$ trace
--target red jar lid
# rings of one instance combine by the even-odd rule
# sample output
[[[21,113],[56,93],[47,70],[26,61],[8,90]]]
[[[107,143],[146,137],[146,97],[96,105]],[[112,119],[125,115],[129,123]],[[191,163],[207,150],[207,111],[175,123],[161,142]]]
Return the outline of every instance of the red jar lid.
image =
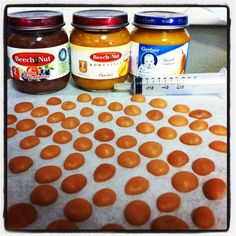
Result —
[[[39,10],[41,11],[25,11],[12,13],[8,14],[8,25],[11,29],[20,30],[41,30],[59,28],[65,25],[63,18],[63,14],[61,12],[55,11],[43,11]]]
[[[109,29],[121,28],[126,26],[129,24],[128,21],[128,16],[126,12],[117,10],[93,9],[95,10],[88,10],[78,11],[73,14],[73,20],[72,25],[79,28],[96,30]]]

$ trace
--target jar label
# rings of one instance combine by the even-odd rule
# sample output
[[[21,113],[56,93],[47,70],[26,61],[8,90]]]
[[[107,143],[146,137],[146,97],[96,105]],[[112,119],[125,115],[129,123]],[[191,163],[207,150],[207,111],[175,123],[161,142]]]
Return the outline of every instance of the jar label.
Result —
[[[70,57],[69,52],[69,43],[58,46],[46,48],[23,49],[21,48],[7,47],[10,76],[15,79],[19,80],[30,81],[37,81],[52,80],[57,79],[66,75],[70,72],[69,57]]]
[[[187,56],[188,52],[189,42],[183,44],[167,46],[152,45],[144,44],[140,44],[135,42],[131,42],[131,74],[137,76],[143,77],[148,76],[167,75],[182,74],[185,72]]]
[[[71,43],[71,71],[73,75],[84,78],[91,79],[101,80],[118,78],[124,76],[128,74],[130,69],[130,43],[121,46],[111,47],[87,47],[79,46]]]

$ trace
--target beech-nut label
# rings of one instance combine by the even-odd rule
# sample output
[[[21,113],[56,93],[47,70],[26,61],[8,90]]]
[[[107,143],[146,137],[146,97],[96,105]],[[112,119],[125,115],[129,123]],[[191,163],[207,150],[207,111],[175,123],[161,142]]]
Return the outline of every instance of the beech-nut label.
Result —
[[[118,78],[124,76],[128,74],[130,70],[130,43],[121,46],[111,47],[97,47],[99,48],[91,47],[87,47],[79,46],[71,43],[71,71],[73,75],[83,78],[101,80],[105,79],[109,79]]]
[[[188,54],[189,42],[185,43],[186,44],[172,45],[168,46],[158,45],[140,44],[136,42],[131,42],[131,62],[132,60],[131,69],[131,74],[137,76],[146,77],[144,76],[150,77],[160,75],[165,75],[184,74],[186,69],[187,60]]]
[[[69,43],[67,43],[62,45],[54,47],[44,48],[24,49],[20,48],[7,47],[8,55],[9,71],[11,77],[18,80],[29,81],[38,81],[51,80],[59,78],[66,75],[70,72],[69,59],[70,55],[69,54]]]

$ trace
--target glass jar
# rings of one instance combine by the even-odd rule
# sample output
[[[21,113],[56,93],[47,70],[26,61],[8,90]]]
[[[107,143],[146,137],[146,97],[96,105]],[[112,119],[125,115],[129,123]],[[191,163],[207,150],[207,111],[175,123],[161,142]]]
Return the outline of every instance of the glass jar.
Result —
[[[104,10],[87,10],[75,12],[73,15],[73,20],[72,25],[75,27],[72,32],[70,37],[71,53],[71,71],[73,79],[78,86],[86,90],[112,90],[114,86],[114,83],[120,83],[125,81],[129,73],[130,67],[130,34],[126,28],[128,24],[126,12],[114,10]]]
[[[184,74],[186,67],[186,61],[188,56],[188,52],[190,37],[185,27],[188,25],[188,17],[183,14],[172,12],[146,11],[144,12],[136,13],[134,16],[134,22],[135,28],[131,34],[131,56],[132,60],[131,65],[131,74],[135,76],[145,77],[146,76],[150,77],[160,75],[165,75]]]
[[[66,33],[62,28],[65,25],[62,13],[55,11],[25,11],[8,14],[8,29],[7,48],[9,68],[9,72],[10,76],[13,80],[13,85],[19,90],[26,93],[37,94],[54,92],[61,89],[66,86],[70,76],[69,55],[69,48],[68,37]]]

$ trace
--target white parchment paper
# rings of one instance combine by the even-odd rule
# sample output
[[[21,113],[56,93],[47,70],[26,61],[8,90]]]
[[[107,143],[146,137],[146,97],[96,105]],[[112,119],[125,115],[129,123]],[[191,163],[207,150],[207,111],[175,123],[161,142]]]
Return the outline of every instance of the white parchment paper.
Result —
[[[156,207],[156,198],[165,192],[174,191],[181,197],[181,206],[176,210],[168,214],[177,216],[186,221],[190,229],[198,229],[191,220],[191,211],[199,206],[206,205],[212,209],[216,218],[216,223],[213,229],[225,229],[227,224],[227,197],[216,201],[207,200],[202,191],[202,184],[210,178],[218,177],[226,181],[227,175],[227,155],[209,149],[208,144],[215,140],[221,140],[226,142],[226,137],[217,136],[206,130],[197,133],[203,138],[202,145],[194,146],[185,145],[178,140],[182,133],[193,131],[187,126],[183,127],[172,127],[179,133],[175,140],[164,140],[158,137],[156,131],[163,126],[171,126],[168,122],[169,117],[176,114],[185,115],[190,123],[194,120],[187,115],[174,112],[172,108],[177,104],[186,104],[192,109],[206,109],[212,113],[213,117],[206,120],[210,126],[216,124],[226,125],[226,99],[215,96],[167,96],[163,97],[168,103],[168,108],[160,109],[164,114],[164,118],[160,121],[149,121],[145,114],[148,110],[155,109],[148,104],[154,97],[148,96],[146,103],[134,103],[142,109],[142,114],[133,118],[135,122],[135,126],[128,128],[121,128],[116,125],[116,120],[119,116],[124,115],[124,111],[114,112],[108,110],[108,104],[113,101],[119,101],[125,106],[133,103],[130,100],[131,95],[124,92],[90,93],[92,97],[103,96],[107,101],[107,106],[101,107],[94,106],[90,103],[77,103],[77,96],[84,91],[80,90],[69,83],[66,88],[53,94],[41,95],[30,95],[18,92],[12,86],[11,81],[8,81],[8,114],[15,114],[18,120],[32,118],[29,112],[20,114],[14,112],[14,105],[20,102],[29,101],[33,103],[34,107],[45,106],[49,109],[49,114],[59,111],[65,112],[66,117],[75,116],[79,119],[81,124],[85,122],[92,122],[95,127],[94,132],[86,135],[80,134],[77,129],[69,130],[73,136],[72,142],[60,145],[62,152],[58,157],[50,160],[42,160],[39,155],[41,150],[48,145],[53,144],[53,134],[46,138],[40,138],[40,145],[26,151],[19,148],[19,142],[25,137],[34,134],[35,129],[25,132],[18,131],[17,135],[7,140],[8,144],[8,160],[15,156],[24,155],[31,157],[35,164],[27,171],[20,174],[13,174],[7,168],[7,199],[8,207],[14,204],[24,202],[30,203],[30,194],[34,187],[39,184],[34,180],[35,171],[44,165],[56,165],[61,167],[63,174],[59,179],[50,184],[57,188],[59,196],[56,202],[48,206],[41,207],[34,205],[38,213],[38,219],[24,229],[46,229],[47,225],[56,219],[65,219],[63,211],[66,203],[75,198],[85,198],[92,204],[93,210],[91,217],[83,222],[76,223],[80,229],[96,230],[109,223],[117,223],[122,225],[127,229],[150,229],[151,222],[157,217],[168,213],[160,213]],[[157,141],[163,145],[163,153],[157,158],[167,161],[167,155],[174,150],[184,150],[189,156],[191,161],[181,168],[175,168],[171,166],[168,174],[160,177],[154,176],[145,169],[147,164],[151,159],[141,156],[141,164],[129,170],[118,165],[117,160],[118,155],[125,150],[119,149],[116,145],[116,140],[121,136],[126,134],[133,135],[138,141],[137,145],[129,150],[137,152],[140,145],[146,141]],[[198,176],[199,182],[199,188],[189,193],[179,193],[172,187],[171,178],[176,172],[185,170],[192,171],[191,166],[193,161],[200,157],[206,157],[214,161],[217,169],[207,177]],[[146,201],[152,210],[150,219],[144,225],[135,227],[128,223],[123,216],[123,211],[128,202],[138,199]],[[89,137],[93,142],[93,148],[89,151],[81,153],[85,156],[85,164],[78,169],[69,171],[63,169],[64,159],[72,152],[77,152],[73,147],[73,142],[80,136]],[[115,133],[115,138],[109,143],[115,147],[115,155],[108,159],[101,159],[95,155],[95,148],[102,143],[94,139],[93,135],[96,130],[103,127],[111,128]],[[60,185],[64,178],[75,173],[83,173],[87,178],[87,185],[80,191],[74,194],[67,194],[61,190]],[[125,185],[130,178],[139,175],[144,176],[149,180],[150,186],[147,192],[137,195],[129,196],[125,194],[124,189]],[[94,194],[100,189],[106,187],[110,188],[116,193],[117,199],[113,205],[108,207],[98,207],[94,205],[92,199]],[[112,163],[116,168],[116,172],[113,178],[105,182],[97,183],[93,181],[93,173],[97,166],[103,163]],[[47,106],[46,101],[53,96],[60,97],[63,101],[72,101],[76,103],[76,109],[68,111],[61,110],[61,106]],[[135,128],[137,124],[147,120],[155,125],[155,133],[145,135],[138,133]],[[112,112],[113,118],[112,122],[103,123],[98,120],[98,114],[104,111]],[[81,108],[86,106],[92,107],[95,114],[91,117],[83,117],[79,115]],[[47,124],[47,117],[35,118],[37,125]],[[50,124],[54,132],[63,129],[59,123]],[[8,127],[15,127],[16,123]]]

